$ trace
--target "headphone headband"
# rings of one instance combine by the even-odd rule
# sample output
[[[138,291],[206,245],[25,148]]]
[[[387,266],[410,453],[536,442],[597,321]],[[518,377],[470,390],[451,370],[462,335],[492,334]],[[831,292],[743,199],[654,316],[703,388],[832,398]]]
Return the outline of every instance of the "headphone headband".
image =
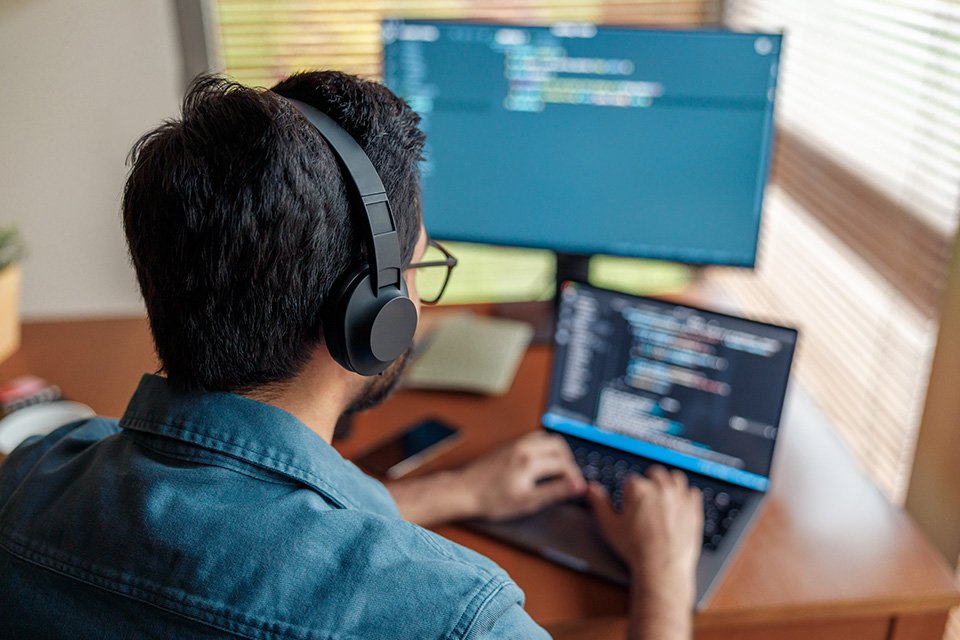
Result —
[[[375,296],[379,289],[386,286],[399,287],[402,279],[400,243],[393,214],[387,197],[385,188],[376,170],[366,154],[354,138],[329,116],[309,104],[293,99],[285,98],[313,125],[327,142],[345,169],[343,173],[356,191],[366,219],[364,239],[368,249],[368,262],[371,283]]]
[[[418,311],[408,292],[401,270],[401,249],[395,221],[384,186],[374,166],[355,139],[326,114],[308,104],[286,98],[325,139],[339,161],[351,201],[350,208],[363,207],[363,218],[356,220],[356,226],[368,248],[367,265],[360,269],[347,271],[333,287],[331,296],[324,305],[321,319],[324,339],[333,358],[348,370],[364,375],[379,374],[400,357],[412,344],[418,321]]]

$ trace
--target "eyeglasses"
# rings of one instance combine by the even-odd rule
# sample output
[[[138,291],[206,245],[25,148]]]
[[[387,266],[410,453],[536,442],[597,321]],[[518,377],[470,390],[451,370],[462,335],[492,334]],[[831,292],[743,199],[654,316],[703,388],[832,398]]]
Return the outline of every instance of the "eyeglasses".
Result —
[[[435,240],[428,238],[427,245],[422,261],[407,266],[405,270],[416,270],[416,287],[422,303],[428,305],[436,304],[444,293],[452,272],[458,261],[448,250]]]

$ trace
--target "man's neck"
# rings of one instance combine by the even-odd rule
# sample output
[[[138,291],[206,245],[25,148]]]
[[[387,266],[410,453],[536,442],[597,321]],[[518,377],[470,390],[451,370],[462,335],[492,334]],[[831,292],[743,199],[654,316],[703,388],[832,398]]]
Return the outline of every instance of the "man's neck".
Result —
[[[322,354],[312,359],[297,376],[290,380],[260,387],[243,394],[244,396],[279,408],[293,415],[327,442],[331,442],[337,421],[351,400],[348,375],[328,356],[323,359]]]

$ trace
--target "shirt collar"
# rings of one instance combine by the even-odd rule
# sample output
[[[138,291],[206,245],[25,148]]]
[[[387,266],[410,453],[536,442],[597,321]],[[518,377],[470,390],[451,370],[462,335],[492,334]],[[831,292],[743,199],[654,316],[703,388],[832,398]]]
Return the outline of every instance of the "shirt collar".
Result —
[[[145,373],[119,424],[126,429],[165,436],[223,453],[294,479],[309,486],[342,508],[369,508],[370,498],[382,502],[386,497],[371,489],[372,480],[347,461],[330,445],[293,415],[279,408],[231,393],[206,391],[184,392],[162,377]]]

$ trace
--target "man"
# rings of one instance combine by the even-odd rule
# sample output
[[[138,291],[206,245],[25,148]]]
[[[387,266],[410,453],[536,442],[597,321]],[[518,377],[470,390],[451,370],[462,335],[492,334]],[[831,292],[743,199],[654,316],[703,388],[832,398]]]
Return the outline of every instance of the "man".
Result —
[[[393,208],[404,267],[420,260],[428,239],[420,221],[418,164],[424,141],[415,113],[384,87],[340,73],[319,72],[295,75],[268,91],[251,90],[213,77],[199,80],[185,98],[182,120],[166,123],[137,142],[123,201],[124,224],[164,375],[145,375],[121,421],[92,418],[23,444],[0,466],[0,637],[203,638],[537,638],[545,635],[522,610],[523,594],[495,564],[418,526],[471,517],[505,518],[586,493],[611,544],[632,569],[631,637],[690,638],[694,567],[700,544],[700,499],[680,475],[658,469],[648,478],[630,478],[621,512],[615,512],[600,487],[586,485],[562,439],[533,434],[462,469],[390,485],[388,490],[343,460],[329,444],[338,418],[384,399],[402,369],[402,357],[380,376],[364,377],[346,370],[331,355],[319,321],[338,281],[366,258],[342,171],[325,140],[286,98],[298,99],[331,116],[363,147],[384,183]],[[419,305],[413,268],[403,272],[413,302]]]

